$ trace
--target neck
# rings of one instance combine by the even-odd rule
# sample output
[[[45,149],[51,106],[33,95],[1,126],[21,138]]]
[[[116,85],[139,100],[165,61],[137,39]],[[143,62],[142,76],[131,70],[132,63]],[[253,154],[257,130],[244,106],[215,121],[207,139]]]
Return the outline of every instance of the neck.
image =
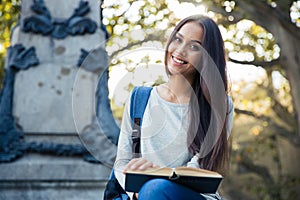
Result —
[[[189,80],[188,80],[182,76],[176,75],[171,75],[166,85],[169,89],[177,95],[185,95],[190,96],[190,94],[192,90],[191,84]]]
[[[169,80],[166,84],[162,85],[161,89],[159,91],[160,94],[165,100],[176,103],[188,103],[190,99],[192,88],[188,80],[187,80],[181,76],[171,75],[173,76],[170,76]]]

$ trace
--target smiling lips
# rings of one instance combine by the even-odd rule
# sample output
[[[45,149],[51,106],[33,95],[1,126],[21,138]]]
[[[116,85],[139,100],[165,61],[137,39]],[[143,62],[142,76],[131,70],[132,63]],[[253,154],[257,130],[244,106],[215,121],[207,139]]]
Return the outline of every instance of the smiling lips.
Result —
[[[172,55],[171,57],[175,64],[184,65],[182,64],[186,64],[189,62],[186,62],[186,61]]]

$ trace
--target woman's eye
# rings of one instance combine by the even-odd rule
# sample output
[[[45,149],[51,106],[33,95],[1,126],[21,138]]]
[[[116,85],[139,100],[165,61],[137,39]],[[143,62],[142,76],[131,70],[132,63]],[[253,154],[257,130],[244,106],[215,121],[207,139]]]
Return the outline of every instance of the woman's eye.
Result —
[[[175,37],[174,40],[174,41],[179,43],[180,41],[181,43],[181,39],[179,37]]]
[[[200,49],[201,48],[197,45],[191,45],[190,48],[195,51],[199,51]]]

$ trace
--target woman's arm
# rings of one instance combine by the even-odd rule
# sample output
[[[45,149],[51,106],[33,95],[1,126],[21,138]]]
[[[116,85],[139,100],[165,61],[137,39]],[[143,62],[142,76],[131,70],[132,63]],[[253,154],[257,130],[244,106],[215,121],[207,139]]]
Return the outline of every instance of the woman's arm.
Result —
[[[135,169],[142,170],[149,168],[157,167],[151,162],[143,158],[138,158],[132,159],[132,125],[130,115],[130,101],[131,95],[130,93],[130,98],[127,100],[124,111],[122,121],[120,134],[119,138],[118,145],[117,155],[114,167],[115,171],[116,178],[117,178],[121,186],[124,188],[125,184],[125,173],[128,169],[135,170]]]
[[[121,186],[124,188],[125,184],[125,176],[123,172],[126,166],[130,161],[132,158],[132,137],[131,139],[132,132],[132,128],[130,116],[130,98],[129,98],[126,103],[123,115],[122,120],[119,138],[118,142],[117,155],[116,160],[114,166],[115,174]],[[131,93],[130,96],[131,98]]]

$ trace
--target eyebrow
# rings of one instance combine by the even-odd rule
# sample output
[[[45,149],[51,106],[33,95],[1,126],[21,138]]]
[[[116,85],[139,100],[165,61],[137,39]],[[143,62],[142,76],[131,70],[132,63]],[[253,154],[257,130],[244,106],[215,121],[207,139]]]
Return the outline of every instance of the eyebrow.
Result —
[[[202,45],[202,42],[198,40],[190,40],[193,42],[200,43],[198,44]],[[184,38],[183,35],[178,32],[175,34],[179,36],[182,38]]]

